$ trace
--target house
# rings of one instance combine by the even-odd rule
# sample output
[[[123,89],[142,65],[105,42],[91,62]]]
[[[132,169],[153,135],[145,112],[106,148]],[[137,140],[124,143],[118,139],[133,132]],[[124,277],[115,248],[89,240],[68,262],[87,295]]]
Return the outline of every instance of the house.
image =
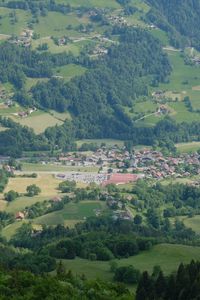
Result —
[[[55,203],[63,201],[62,200],[62,198],[58,196],[56,196],[52,198],[51,201]]]
[[[18,221],[20,221],[24,219],[25,218],[25,214],[22,212],[17,212],[15,216],[15,219]]]

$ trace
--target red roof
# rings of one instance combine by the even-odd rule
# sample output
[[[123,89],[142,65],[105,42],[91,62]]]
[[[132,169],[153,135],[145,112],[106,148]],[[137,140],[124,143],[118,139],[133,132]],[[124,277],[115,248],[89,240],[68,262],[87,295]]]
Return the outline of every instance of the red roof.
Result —
[[[107,181],[103,182],[103,185],[114,184],[125,184],[130,182],[134,182],[138,180],[139,178],[140,177],[136,174],[125,174],[117,173],[115,174],[111,174],[108,179]]]

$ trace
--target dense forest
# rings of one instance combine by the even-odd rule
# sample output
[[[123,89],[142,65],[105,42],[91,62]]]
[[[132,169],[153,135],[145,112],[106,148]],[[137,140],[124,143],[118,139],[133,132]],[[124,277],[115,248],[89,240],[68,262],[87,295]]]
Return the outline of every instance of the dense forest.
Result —
[[[144,272],[141,277],[138,286],[136,296],[136,300],[144,300],[153,299],[157,300],[159,299],[174,300],[178,299],[183,300],[192,300],[199,299],[200,289],[200,263],[198,262],[191,261],[191,263],[187,265],[180,264],[180,265],[176,273],[169,276],[165,276],[161,269],[157,268],[156,272],[149,274],[148,272]]]
[[[171,0],[167,1],[157,0],[148,0],[149,4],[154,7],[150,10],[147,15],[147,19],[162,29],[168,32],[171,42],[174,46],[181,47],[185,45],[190,45],[200,50],[200,34],[199,30],[200,26],[200,21],[199,17],[200,11],[200,4],[199,0]]]

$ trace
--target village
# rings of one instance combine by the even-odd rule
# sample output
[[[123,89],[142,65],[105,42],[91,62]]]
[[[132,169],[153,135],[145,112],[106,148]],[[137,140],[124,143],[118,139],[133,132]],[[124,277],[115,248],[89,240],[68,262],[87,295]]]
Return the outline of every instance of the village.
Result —
[[[56,163],[68,166],[88,167],[95,166],[99,168],[98,177],[94,181],[99,183],[105,181],[104,174],[113,174],[107,179],[111,183],[125,183],[137,180],[141,178],[154,179],[162,179],[170,177],[178,178],[182,178],[200,174],[200,156],[198,153],[188,154],[182,154],[175,156],[164,156],[161,152],[148,149],[138,150],[140,151],[130,152],[124,149],[120,149],[117,147],[108,150],[106,147],[102,147],[87,155],[83,152],[77,152],[74,154],[67,153],[59,156]],[[132,177],[126,176],[129,174],[136,175]],[[124,174],[124,179],[122,179],[122,174]],[[102,179],[99,175],[102,174]],[[118,175],[121,174],[121,177]]]

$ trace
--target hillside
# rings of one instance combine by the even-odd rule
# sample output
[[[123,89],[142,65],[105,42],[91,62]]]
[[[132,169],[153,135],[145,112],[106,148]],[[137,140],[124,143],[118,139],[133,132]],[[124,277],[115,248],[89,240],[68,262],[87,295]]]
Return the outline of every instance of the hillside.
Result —
[[[147,15],[148,19],[156,24],[160,27],[168,32],[171,38],[171,41],[175,44],[181,43],[195,47],[200,50],[199,39],[199,31],[200,23],[199,19],[200,7],[200,3],[198,0],[182,1],[177,0],[173,1],[173,0],[168,1],[156,0],[149,0],[148,2],[154,7],[149,11]],[[176,36],[178,32],[179,35],[180,33],[180,37]],[[181,39],[181,36],[185,38]]]
[[[48,127],[61,126],[53,128],[57,136],[64,136],[60,139],[103,138],[135,139],[135,143],[155,144],[155,139],[154,135],[149,127],[153,127],[168,115],[178,123],[195,121],[199,123],[199,87],[200,70],[196,63],[199,53],[186,47],[183,54],[168,47],[170,43],[178,47],[194,46],[198,50],[198,17],[199,1],[181,2],[181,10],[178,1],[165,3],[151,0],[147,4],[142,1],[95,1],[76,2],[56,1],[41,1],[39,6],[35,1],[29,1],[2,1],[0,5],[1,23],[0,22],[1,36],[0,56],[1,60],[1,92],[0,115],[4,117],[9,117],[15,122],[32,128],[36,134],[41,133],[52,142],[51,130],[45,131]],[[6,126],[4,121],[1,125],[1,140],[10,140],[8,131],[2,132]],[[65,146],[54,135],[54,143]],[[5,153],[8,146],[2,146],[1,153]],[[43,145],[40,149],[49,149],[48,145]],[[70,127],[64,124],[66,120],[72,129],[65,129]],[[144,139],[147,131],[149,139]],[[24,150],[29,147],[21,145]],[[162,93],[158,94],[161,89]]]
[[[173,0],[0,0],[0,287],[0,299],[33,300],[48,299],[73,300],[150,300],[154,299],[181,300],[199,299],[200,249],[200,47],[200,0]]]

